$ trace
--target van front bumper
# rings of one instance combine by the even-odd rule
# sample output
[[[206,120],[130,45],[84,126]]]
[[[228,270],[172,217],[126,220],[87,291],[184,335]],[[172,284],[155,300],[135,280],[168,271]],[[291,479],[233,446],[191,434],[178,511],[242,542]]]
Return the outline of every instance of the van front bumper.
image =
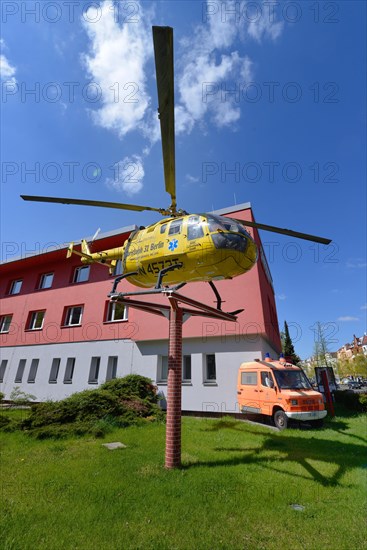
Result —
[[[314,420],[322,419],[327,415],[327,411],[325,410],[321,410],[323,411],[318,411],[296,412],[285,412],[286,416],[291,419],[299,420],[303,421]]]

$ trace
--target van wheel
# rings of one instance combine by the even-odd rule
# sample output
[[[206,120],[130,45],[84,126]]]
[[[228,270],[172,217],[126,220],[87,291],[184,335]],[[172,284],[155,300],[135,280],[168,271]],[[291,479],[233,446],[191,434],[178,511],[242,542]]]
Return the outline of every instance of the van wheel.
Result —
[[[279,430],[283,430],[287,428],[288,424],[288,418],[285,413],[281,410],[277,410],[274,414],[273,416],[273,420],[275,425]]]

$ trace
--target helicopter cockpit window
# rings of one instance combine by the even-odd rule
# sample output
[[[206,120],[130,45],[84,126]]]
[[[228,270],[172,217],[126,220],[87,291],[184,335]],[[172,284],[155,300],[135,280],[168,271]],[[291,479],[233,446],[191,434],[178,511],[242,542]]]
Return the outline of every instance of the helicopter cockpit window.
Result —
[[[209,229],[212,233],[211,237],[216,248],[219,249],[227,249],[236,250],[240,252],[245,252],[249,240],[244,237],[248,236],[247,232],[238,224],[234,220],[226,219],[211,215],[207,217]]]
[[[209,230],[211,232],[222,231],[226,231],[237,232],[245,235],[249,235],[244,228],[238,223],[233,220],[215,216],[211,215],[208,215],[207,218]]]
[[[182,219],[178,219],[171,222],[168,234],[171,235],[180,234],[182,229]]]
[[[204,233],[202,225],[199,216],[190,216],[188,220],[187,233],[187,238],[188,240],[192,240],[200,238],[204,236]]]
[[[160,232],[161,234],[165,233],[165,232],[167,225],[168,224],[163,224],[160,228]]]

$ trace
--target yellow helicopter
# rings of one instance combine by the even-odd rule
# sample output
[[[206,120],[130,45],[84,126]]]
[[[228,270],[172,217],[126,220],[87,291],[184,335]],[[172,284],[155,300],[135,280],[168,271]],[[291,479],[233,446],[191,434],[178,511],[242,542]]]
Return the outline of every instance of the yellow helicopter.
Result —
[[[88,264],[95,262],[106,264],[112,271],[118,260],[122,261],[123,274],[115,280],[114,291],[119,280],[125,278],[134,285],[145,288],[162,288],[162,285],[180,285],[190,282],[201,281],[209,282],[216,293],[213,281],[233,278],[250,270],[257,261],[257,246],[244,226],[248,226],[325,244],[331,243],[329,239],[249,221],[243,221],[207,213],[201,214],[193,214],[177,209],[175,175],[174,87],[173,64],[173,29],[169,27],[161,27],[153,26],[153,35],[157,85],[164,168],[165,188],[171,197],[171,204],[168,209],[119,203],[66,198],[45,197],[22,195],[23,200],[93,206],[138,211],[154,211],[164,215],[164,219],[150,226],[133,231],[121,247],[98,252],[91,252],[87,241],[82,241],[81,251],[74,250],[73,243],[69,246],[67,257],[74,253],[81,256],[81,261]]]

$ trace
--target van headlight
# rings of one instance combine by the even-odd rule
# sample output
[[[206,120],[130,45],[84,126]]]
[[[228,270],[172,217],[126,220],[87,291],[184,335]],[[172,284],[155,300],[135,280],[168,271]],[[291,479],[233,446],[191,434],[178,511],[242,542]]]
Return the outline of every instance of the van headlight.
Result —
[[[291,401],[291,405],[293,406],[297,406],[298,405],[298,401],[296,399],[292,399]]]

